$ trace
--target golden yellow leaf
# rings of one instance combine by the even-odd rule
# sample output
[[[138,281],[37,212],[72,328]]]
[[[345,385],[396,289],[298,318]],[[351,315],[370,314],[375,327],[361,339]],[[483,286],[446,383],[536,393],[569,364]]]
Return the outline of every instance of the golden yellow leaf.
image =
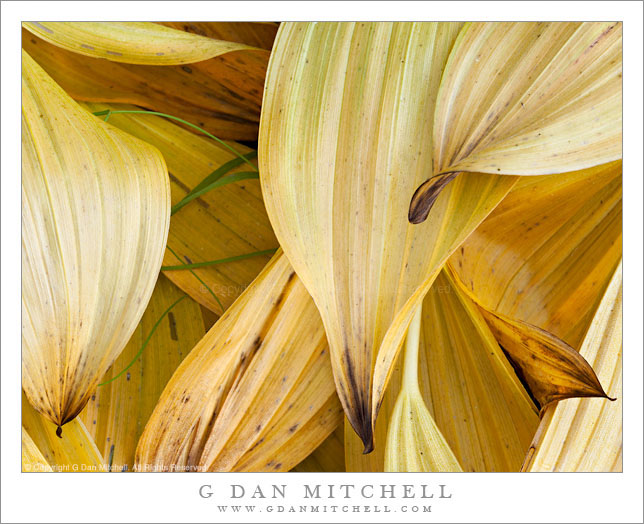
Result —
[[[173,375],[150,419],[137,447],[136,462],[139,470],[161,469],[174,465],[182,468],[215,471],[288,471],[306,457],[336,428],[342,417],[342,409],[335,393],[324,330],[315,305],[283,255],[279,253],[195,347]]]
[[[174,29],[150,22],[23,22],[23,27],[46,41],[70,51],[91,57],[132,64],[149,65],[179,65],[202,61],[228,52],[249,49],[246,45],[222,40],[218,40]]]
[[[332,433],[327,438],[317,449],[291,470],[293,471],[300,472],[346,472],[344,454],[344,427],[341,423],[340,426]]]
[[[530,175],[541,175],[579,170],[621,158],[621,118],[622,24],[607,22],[569,23],[490,23],[469,23],[461,32],[445,69],[437,102],[434,129],[434,174],[462,171]]]
[[[177,259],[170,251],[166,251],[163,265],[172,266],[216,260],[279,247],[265,211],[258,180],[249,179],[223,186],[206,193],[172,215],[167,245],[182,259]],[[220,144],[206,137],[199,137],[160,117],[150,115],[128,114],[115,114],[110,116],[110,122],[124,131],[153,145],[163,154],[168,166],[171,184],[172,204],[176,204],[207,175],[220,166],[236,158],[233,153]],[[263,255],[233,262],[194,269],[195,274],[209,287],[205,286],[187,270],[167,271],[163,273],[180,288],[201,304],[220,315],[223,310],[208,288],[214,293],[225,308],[229,307],[268,262],[270,255]],[[91,111],[135,109],[130,106],[119,106],[100,104],[85,104]],[[246,154],[252,151],[240,143],[228,143],[241,153]],[[249,171],[248,164],[243,163],[233,169],[229,173]]]
[[[39,413],[32,407],[23,392],[22,399],[22,413],[23,435],[25,431],[44,459],[54,471],[71,472],[92,472],[105,471],[105,463],[93,440],[81,420],[77,418],[68,423],[60,436],[57,436],[57,426]],[[23,442],[23,455],[25,450]],[[33,451],[33,447],[28,448]]]
[[[133,65],[107,61],[78,54],[53,45],[23,29],[23,46],[29,53],[65,91],[77,100],[134,104],[152,110],[176,116],[201,127],[223,139],[246,140],[257,140],[259,117],[264,81],[269,55],[267,50],[249,50],[227,53],[211,59],[188,65],[174,66]]]
[[[418,372],[419,350],[422,315],[422,304],[415,312],[407,334],[405,349],[402,385],[389,422],[385,455],[384,471],[405,472],[457,472],[462,471],[461,467],[429,411],[422,398],[418,381]]]
[[[422,399],[442,434],[464,471],[518,471],[539,422],[536,408],[512,368],[474,302],[459,287],[445,270],[438,276],[424,300],[420,343],[419,380]],[[386,437],[402,378],[403,366],[397,365],[392,375],[376,427],[376,442],[382,442]],[[362,456],[354,439],[346,443],[348,469],[354,471],[382,471],[384,466],[384,452],[377,447],[375,452],[368,456]]]
[[[526,458],[523,471],[622,471],[622,266],[620,262],[602,299],[579,352],[593,367],[599,379],[606,387],[608,394],[617,397],[617,402],[609,402],[603,399],[568,399],[548,407]]]
[[[31,404],[58,426],[71,421],[83,408],[100,379],[124,347],[142,315],[153,289],[161,263],[167,237],[170,213],[170,191],[166,167],[161,155],[155,148],[100,121],[80,107],[23,51],[22,104],[22,296],[23,322],[22,385]]]
[[[102,378],[101,383],[80,415],[86,427],[113,471],[132,471],[136,446],[145,426],[165,386],[180,363],[205,333],[199,305],[187,297],[162,275],[160,275],[148,305],[139,324],[122,353]],[[146,340],[159,320],[160,322],[150,339]],[[140,352],[143,347],[142,352],[131,367],[127,367]]]
[[[461,24],[403,23],[285,23],[280,26],[268,73],[259,139],[260,174],[266,206],[280,244],[319,308],[329,341],[338,393],[351,424],[363,440],[366,451],[372,450],[373,425],[390,372],[411,317],[446,258],[503,197],[515,182],[512,177],[472,174],[454,182],[437,201],[431,220],[417,227],[407,221],[409,198],[431,170],[433,109],[443,67]]]
[[[51,467],[23,426],[22,429],[22,472],[49,472],[53,471]]]
[[[245,44],[264,49],[271,50],[279,24],[274,22],[156,22],[162,25],[215,39]]]
[[[557,336],[577,350],[621,256],[622,228],[622,164],[618,161],[585,170],[555,176],[523,177],[503,201],[450,258],[449,265],[462,283],[485,309],[537,326]]]

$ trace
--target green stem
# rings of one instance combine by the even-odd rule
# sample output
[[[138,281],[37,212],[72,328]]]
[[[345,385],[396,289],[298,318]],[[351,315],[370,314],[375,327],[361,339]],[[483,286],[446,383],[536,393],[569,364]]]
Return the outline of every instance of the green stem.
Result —
[[[268,255],[274,253],[278,250],[275,248],[236,256],[215,260],[190,264],[167,266],[162,266],[161,271],[187,270],[220,264],[238,261],[258,256]]]
[[[418,362],[420,335],[420,331],[422,315],[422,301],[414,313],[408,329],[406,340],[403,370],[403,381],[402,388],[418,389]]]
[[[136,110],[111,110],[106,110],[100,111],[92,113],[96,116],[101,116],[106,115],[106,119],[113,114],[141,114],[161,116],[173,120],[177,121],[194,129],[200,132],[219,143],[237,156],[242,160],[252,167],[254,171],[259,172],[258,168],[254,165],[235,149],[227,143],[199,127],[187,121],[177,117],[163,113],[154,111]]]
[[[219,187],[232,183],[248,179],[257,179],[259,176],[257,172],[242,172],[238,173],[235,173],[219,179],[197,191],[193,191],[183,199],[171,208],[171,215],[175,214],[175,213],[193,200],[210,191]]]
[[[187,295],[183,295],[167,308],[157,320],[137,353],[129,364],[121,371],[116,375],[110,379],[102,383],[98,384],[99,387],[110,383],[118,378],[124,374],[136,361],[140,357],[150,340],[157,328],[168,313],[180,302],[187,297]]]

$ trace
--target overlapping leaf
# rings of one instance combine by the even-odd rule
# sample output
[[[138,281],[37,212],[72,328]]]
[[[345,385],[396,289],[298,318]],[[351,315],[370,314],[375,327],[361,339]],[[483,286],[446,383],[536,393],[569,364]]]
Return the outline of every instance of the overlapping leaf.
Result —
[[[342,412],[334,387],[324,330],[315,305],[281,252],[274,258],[260,275],[197,345],[173,375],[147,425],[137,448],[136,461],[139,470],[161,469],[173,465],[180,468],[219,471],[288,471],[314,450],[341,422]]]
[[[617,402],[608,402],[603,399],[569,399],[550,406],[544,415],[523,467],[524,471],[622,471],[622,271],[621,262],[617,268],[595,314],[579,353],[590,362],[602,383],[606,385],[608,394],[617,398]]]
[[[164,264],[172,266],[216,260],[276,248],[277,243],[265,210],[258,180],[246,180],[226,185],[204,194],[172,215],[167,245],[181,257],[180,261],[168,250],[165,255]],[[224,164],[236,158],[232,152],[213,140],[195,135],[160,117],[148,115],[126,114],[115,114],[110,116],[109,122],[130,134],[155,146],[161,151],[168,165],[173,205],[177,203],[207,175]],[[188,271],[166,271],[165,275],[194,299],[217,314],[221,314],[222,310],[217,298],[226,309],[236,299],[267,263],[270,257],[265,255],[243,260],[193,269],[203,283]],[[86,104],[91,111],[132,109],[132,107],[97,104]],[[241,144],[230,143],[239,153],[246,154],[251,150]],[[231,174],[250,170],[248,165],[241,163],[239,167],[232,169]]]
[[[23,27],[48,42],[69,51],[92,57],[131,64],[150,65],[179,65],[202,61],[228,52],[249,49],[246,45],[201,36],[150,22],[24,22]]]
[[[21,447],[22,453],[22,472],[49,472],[53,471],[51,467],[23,426],[22,431]]]
[[[23,29],[23,46],[46,71],[73,97],[78,100],[98,102],[129,103],[182,118],[203,128],[223,139],[244,140],[256,140],[265,74],[269,56],[268,51],[261,49],[232,52],[188,65],[174,66],[137,65],[107,61],[82,55],[56,46]]]
[[[22,385],[31,405],[59,426],[73,419],[83,408],[100,379],[122,350],[142,315],[151,294],[160,267],[167,236],[170,212],[170,192],[165,163],[155,148],[99,121],[78,105],[23,51],[22,107],[22,193],[23,197],[22,264],[23,351],[22,356]]]
[[[273,22],[158,22],[159,24],[176,29],[181,30],[219,40],[242,43],[251,46],[269,50],[271,49],[278,29],[278,24]]]
[[[281,25],[273,51],[261,121],[259,157],[262,186],[267,210],[284,251],[314,299],[326,326],[339,396],[350,421],[369,451],[372,447],[372,427],[395,358],[415,307],[419,304],[445,259],[505,195],[515,181],[511,178],[473,173],[454,183],[436,203],[436,211],[428,223],[412,227],[407,220],[408,203],[413,191],[431,170],[433,108],[443,68],[460,24],[397,24],[298,24]]]
[[[327,438],[317,449],[295,467],[291,471],[302,472],[346,472],[344,454],[344,427],[341,423],[338,428],[332,433]]]
[[[180,363],[205,333],[199,305],[187,297],[163,276],[160,276],[146,310],[137,328],[119,357],[101,380],[102,385],[95,392],[80,416],[103,456],[107,458],[113,471],[132,471],[136,446],[145,426],[165,386]]]
[[[562,175],[523,178],[496,209],[450,258],[449,264],[458,278],[484,308],[536,326],[557,336],[574,348],[578,349],[605,289],[621,257],[622,219],[622,167],[621,161]]]

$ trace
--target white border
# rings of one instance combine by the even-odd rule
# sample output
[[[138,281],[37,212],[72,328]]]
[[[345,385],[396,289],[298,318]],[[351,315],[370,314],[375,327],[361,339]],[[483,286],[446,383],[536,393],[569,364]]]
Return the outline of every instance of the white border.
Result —
[[[641,2],[607,2],[153,2],[2,2],[2,205],[1,209],[2,315],[2,522],[209,522],[213,521],[258,522],[336,521],[375,522],[430,521],[457,522],[642,522],[642,173],[642,6]],[[20,82],[20,20],[147,20],[152,14],[158,20],[507,20],[624,20],[624,355],[624,474],[375,474],[226,474],[66,475],[20,474],[20,309]],[[433,502],[432,514],[322,513],[315,514],[261,513],[218,514],[214,506],[224,502],[232,483],[251,485],[287,484],[293,492],[304,483],[403,484],[447,484],[453,499]],[[211,484],[217,494],[214,499],[199,499],[197,491],[201,484]]]

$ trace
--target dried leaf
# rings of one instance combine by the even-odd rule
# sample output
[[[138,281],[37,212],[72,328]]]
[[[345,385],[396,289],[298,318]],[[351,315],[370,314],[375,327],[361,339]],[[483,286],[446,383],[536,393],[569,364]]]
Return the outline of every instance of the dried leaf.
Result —
[[[236,42],[268,50],[271,50],[278,28],[278,24],[273,22],[157,22],[161,25],[219,40],[231,42]]]
[[[407,221],[408,201],[431,167],[433,106],[443,68],[460,24],[285,23],[280,26],[269,70],[260,132],[259,153],[262,187],[269,216],[283,249],[317,304],[326,328],[338,392],[349,421],[363,441],[366,451],[372,450],[373,425],[389,375],[411,317],[446,258],[497,204],[515,182],[513,178],[471,173],[450,184],[435,205],[435,212],[427,223],[415,227]]]
[[[327,437],[317,449],[291,470],[293,471],[300,472],[345,472],[344,447],[344,427],[342,423],[336,430]]]
[[[176,265],[214,260],[279,247],[264,208],[259,181],[245,180],[220,187],[203,195],[178,211],[172,217],[167,245],[180,256],[180,261],[168,250],[165,255],[164,265]],[[153,145],[161,151],[168,165],[173,205],[179,202],[194,187],[213,170],[235,158],[234,154],[213,140],[195,135],[160,117],[134,114],[115,114],[110,116],[109,122],[130,134]],[[264,255],[234,262],[195,269],[195,273],[208,287],[207,289],[191,272],[183,270],[163,272],[169,279],[198,302],[218,314],[222,313],[221,307],[208,288],[213,291],[225,308],[229,307],[270,260],[270,256]],[[91,111],[132,109],[132,106],[118,106],[99,104],[85,104]],[[229,143],[241,153],[246,154],[252,150],[240,144]],[[241,165],[230,172],[248,171],[248,166]]]
[[[23,321],[22,385],[31,404],[58,426],[71,421],[83,408],[100,379],[123,349],[142,315],[154,287],[167,237],[170,212],[170,192],[165,163],[156,149],[100,121],[79,106],[23,51],[22,108],[22,190],[23,200],[22,259],[23,275],[22,293]]]
[[[146,65],[179,65],[202,61],[228,52],[249,49],[246,45],[209,38],[174,29],[150,22],[23,22],[23,27],[47,42],[70,51],[94,58],[100,58],[122,63]]]
[[[249,50],[230,53],[189,65],[177,66],[144,66],[111,62],[74,53],[55,46],[23,30],[23,46],[46,71],[75,99],[93,102],[127,103],[179,117],[203,128],[222,139],[245,140],[256,140],[257,136],[264,81],[269,55],[267,50]]]
[[[92,472],[105,471],[105,463],[92,438],[79,418],[74,419],[66,425],[61,435],[57,437],[57,426],[33,409],[23,392],[22,401],[22,417],[23,431],[29,435],[44,459],[54,471],[71,472]],[[23,455],[25,450],[23,442]]]
[[[599,380],[607,386],[608,394],[617,397],[617,402],[608,402],[603,399],[569,399],[547,408],[538,431],[527,455],[523,471],[622,471],[622,266],[620,262],[603,297],[579,352],[595,369]]]
[[[619,161],[581,171],[554,176],[523,177],[503,201],[450,258],[449,265],[458,278],[484,308],[514,319],[532,324],[557,336],[577,350],[620,258],[622,250],[622,165]]]
[[[606,22],[572,23],[490,23],[469,23],[461,32],[445,69],[437,102],[434,127],[434,174],[462,171],[530,175],[541,175],[579,170],[621,158],[621,116],[622,24]]]
[[[324,330],[315,305],[281,252],[274,259],[195,347],[172,377],[146,427],[137,449],[136,461],[140,470],[175,466],[213,471],[288,471],[313,451],[335,428],[341,420],[341,407],[335,393]]]
[[[98,387],[80,416],[103,455],[112,459],[112,471],[132,471],[137,442],[165,386],[180,363],[205,333],[199,305],[187,297],[163,276],[160,276],[143,317],[122,353],[101,380],[102,386]],[[131,367],[127,367],[144,347],[143,351]],[[158,320],[160,323],[149,340],[149,336]],[[126,374],[117,375],[127,368]],[[163,314],[176,303],[168,313]]]
[[[53,471],[51,467],[27,432],[23,425],[22,430],[22,472],[49,472]]]
[[[519,369],[531,392],[543,411],[551,402],[574,397],[607,397],[592,368],[580,354],[560,339],[548,332],[530,324],[510,319],[500,314],[482,309],[483,314],[498,342],[503,348],[515,366]]]

